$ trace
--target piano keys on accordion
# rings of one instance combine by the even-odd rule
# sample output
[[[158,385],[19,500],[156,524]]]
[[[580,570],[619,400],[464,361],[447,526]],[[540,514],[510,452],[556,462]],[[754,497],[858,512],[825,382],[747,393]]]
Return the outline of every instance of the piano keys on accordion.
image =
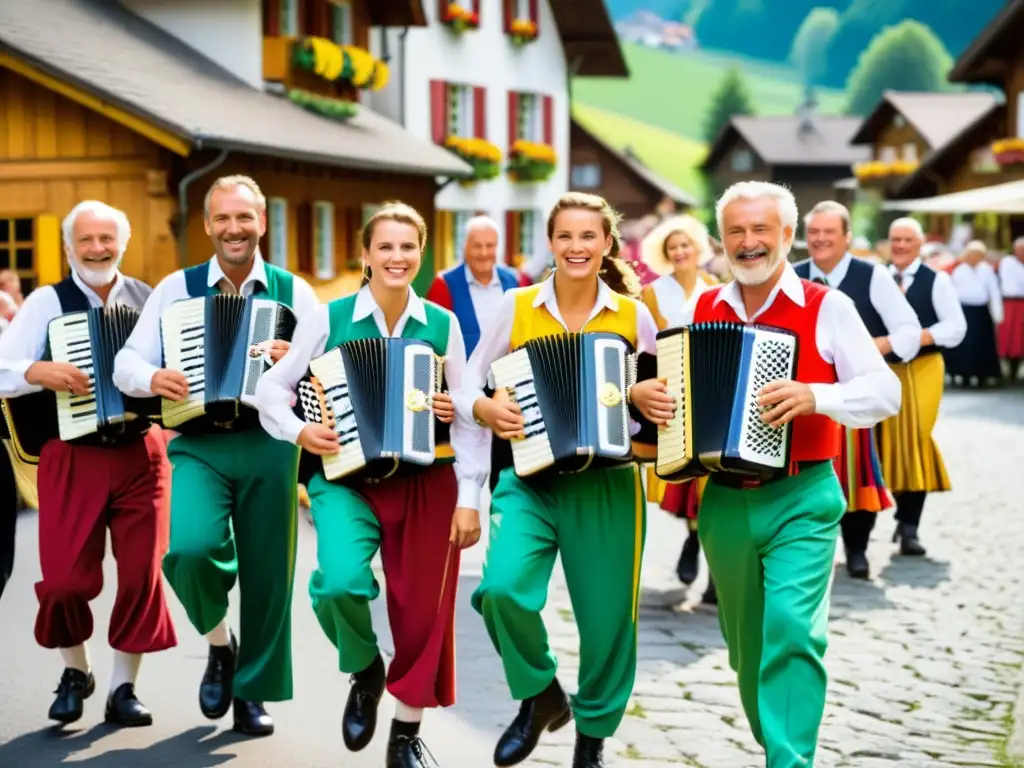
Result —
[[[609,464],[629,462],[632,458],[631,425],[626,393],[635,376],[635,356],[631,345],[620,336],[609,333],[558,334],[530,340],[517,350],[493,362],[491,371],[497,392],[506,391],[519,406],[525,421],[525,437],[511,442],[512,461],[517,475],[524,477],[547,471],[576,472]]]
[[[37,464],[43,445],[51,439],[57,438],[69,443],[114,444],[137,436],[146,430],[159,410],[159,398],[136,399],[123,395],[113,384],[113,359],[128,339],[140,316],[138,309],[122,305],[113,306],[65,314],[51,321],[48,326],[46,360],[73,364],[89,376],[89,392],[84,395],[46,390],[6,400],[5,412],[12,446],[21,461]]]
[[[187,424],[185,431],[200,431],[206,428],[243,428],[258,425],[258,414],[255,407],[255,392],[259,380],[272,364],[262,346],[273,340],[291,341],[297,319],[288,307],[273,300],[253,296],[219,295],[179,300],[166,309],[161,319],[164,367],[183,372],[189,384],[189,394],[181,401],[163,400],[161,409],[163,426],[176,429]]]
[[[433,394],[443,391],[443,360],[428,343],[414,339],[377,338],[352,341],[334,348],[310,362],[310,375],[299,384],[295,410],[307,423],[326,423],[339,435],[340,453],[320,457],[326,480],[358,478],[379,481],[400,472],[432,465],[435,459],[450,452],[440,447],[448,443],[448,426],[437,421],[433,412]]]
[[[658,433],[656,474],[663,479],[676,480],[694,477],[717,471],[745,473],[767,477],[785,474],[789,468],[792,423],[775,429],[761,419],[763,409],[758,402],[760,389],[772,381],[794,379],[799,345],[797,335],[787,330],[773,327],[714,321],[663,331],[657,335],[657,376],[666,380],[669,391],[678,396],[675,418]]]

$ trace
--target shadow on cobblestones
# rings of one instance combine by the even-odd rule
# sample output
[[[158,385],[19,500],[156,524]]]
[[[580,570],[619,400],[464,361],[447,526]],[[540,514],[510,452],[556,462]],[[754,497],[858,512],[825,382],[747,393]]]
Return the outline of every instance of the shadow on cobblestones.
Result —
[[[878,578],[884,580],[889,586],[905,586],[926,589],[934,589],[949,581],[951,574],[950,566],[948,562],[934,560],[928,557],[901,557],[892,559],[878,574]]]

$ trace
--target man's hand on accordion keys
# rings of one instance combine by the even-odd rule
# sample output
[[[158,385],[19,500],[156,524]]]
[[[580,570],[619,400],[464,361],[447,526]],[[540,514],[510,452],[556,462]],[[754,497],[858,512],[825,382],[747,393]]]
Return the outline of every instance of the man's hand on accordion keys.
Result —
[[[25,373],[25,378],[28,383],[37,386],[56,392],[67,392],[81,396],[89,394],[89,377],[81,369],[70,363],[46,361],[38,361],[29,366]]]
[[[490,398],[485,396],[477,399],[474,404],[474,415],[480,424],[491,429],[498,437],[508,440],[520,439],[525,437],[525,422],[518,404],[512,400],[506,391],[500,389]]]
[[[179,371],[171,369],[160,369],[153,374],[151,381],[150,388],[153,394],[173,401],[181,401],[189,394],[189,383],[184,374]]]
[[[763,409],[762,419],[774,428],[782,427],[798,416],[815,414],[816,402],[813,392],[808,384],[795,381],[777,381],[768,384],[761,390],[759,402]]]
[[[639,410],[644,417],[654,424],[659,426],[668,424],[675,414],[676,404],[676,398],[668,390],[666,380],[655,378],[642,381],[633,384],[629,391],[630,402]]]
[[[310,423],[303,427],[297,438],[297,444],[308,452],[315,455],[332,455],[340,452],[340,444],[338,435],[332,427],[322,424]]]
[[[433,411],[435,416],[443,423],[450,424],[454,421],[455,415],[455,409],[453,401],[450,395],[446,392],[442,393],[435,393],[433,396]]]
[[[466,507],[457,507],[454,512],[451,525],[450,536],[450,544],[459,549],[465,549],[471,547],[479,541],[481,533],[479,514],[478,510]]]

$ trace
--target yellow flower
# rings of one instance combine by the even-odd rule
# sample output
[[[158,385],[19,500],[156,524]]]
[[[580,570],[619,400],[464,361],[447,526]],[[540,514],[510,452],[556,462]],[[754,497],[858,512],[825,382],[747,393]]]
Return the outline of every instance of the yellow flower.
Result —
[[[342,49],[349,55],[353,69],[353,73],[351,80],[353,85],[360,88],[365,87],[369,84],[373,75],[375,59],[369,52],[356,46],[346,46]]]
[[[344,65],[344,58],[341,48],[331,40],[319,37],[311,37],[307,39],[313,50],[314,56],[314,70],[316,74],[333,81],[339,76]]]
[[[372,90],[381,90],[388,84],[390,77],[390,72],[388,64],[378,59],[374,73],[374,77],[372,85]]]
[[[537,162],[555,164],[557,160],[557,157],[553,147],[547,144],[531,142],[524,140],[517,140],[513,145],[511,151],[516,154],[519,154],[528,159]]]
[[[535,22],[529,19],[514,19],[509,27],[512,34],[524,37],[535,37],[537,28]]]
[[[498,163],[501,159],[501,149],[485,139],[473,137],[450,136],[445,140],[446,147],[464,156],[488,162]]]
[[[991,149],[992,153],[996,155],[1016,151],[1024,151],[1024,138],[1008,138],[996,141],[992,144]]]

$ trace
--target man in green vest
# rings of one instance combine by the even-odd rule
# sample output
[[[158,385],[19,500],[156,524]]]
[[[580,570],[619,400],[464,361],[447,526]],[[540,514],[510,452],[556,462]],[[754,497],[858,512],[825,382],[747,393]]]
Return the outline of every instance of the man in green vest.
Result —
[[[171,537],[163,571],[195,627],[210,643],[208,664],[199,689],[200,709],[209,720],[222,718],[233,705],[234,730],[251,735],[273,734],[273,722],[262,703],[292,699],[291,630],[290,613],[296,550],[298,448],[267,436],[255,418],[239,418],[232,428],[206,426],[187,430],[188,434],[169,433],[168,456],[172,465]],[[114,383],[126,394],[138,397],[157,395],[178,402],[188,395],[190,383],[182,372],[163,367],[161,317],[174,301],[220,293],[267,298],[290,307],[299,322],[320,303],[306,281],[264,261],[257,246],[266,229],[266,199],[255,181],[245,176],[226,176],[212,183],[204,204],[205,227],[216,253],[209,261],[171,274],[154,289],[129,340],[115,359]],[[237,578],[240,589],[240,641],[236,639],[227,621],[228,596]],[[275,364],[288,350],[288,342],[273,341],[267,353]]]

